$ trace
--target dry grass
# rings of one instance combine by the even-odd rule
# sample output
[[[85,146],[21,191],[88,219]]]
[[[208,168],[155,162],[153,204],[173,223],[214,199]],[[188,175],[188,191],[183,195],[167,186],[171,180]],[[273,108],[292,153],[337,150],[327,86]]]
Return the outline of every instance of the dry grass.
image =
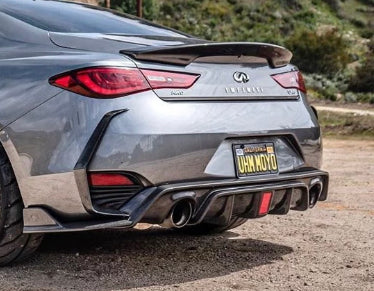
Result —
[[[374,116],[366,115],[362,116],[351,113],[341,113],[326,111],[319,111],[319,119],[322,129],[324,136],[345,137],[356,137],[374,139]]]

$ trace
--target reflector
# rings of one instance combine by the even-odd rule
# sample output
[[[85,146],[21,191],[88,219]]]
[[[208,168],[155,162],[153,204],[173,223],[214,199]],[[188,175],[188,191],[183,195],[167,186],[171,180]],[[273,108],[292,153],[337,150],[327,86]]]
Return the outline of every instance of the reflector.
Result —
[[[272,196],[272,192],[263,192],[262,195],[259,209],[258,214],[259,215],[266,215],[268,213]]]
[[[90,186],[123,186],[134,185],[134,184],[129,178],[122,174],[112,173],[89,173],[88,175],[88,179]]]

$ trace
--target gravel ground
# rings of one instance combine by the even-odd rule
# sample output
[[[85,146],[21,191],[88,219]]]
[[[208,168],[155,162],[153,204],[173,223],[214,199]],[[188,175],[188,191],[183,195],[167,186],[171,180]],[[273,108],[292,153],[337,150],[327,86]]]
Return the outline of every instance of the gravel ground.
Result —
[[[0,269],[0,290],[121,290],[129,288],[138,288],[142,290],[267,290],[374,290],[374,141],[358,141],[325,139],[324,169],[329,171],[331,176],[330,195],[328,201],[320,203],[312,210],[305,212],[292,211],[286,216],[271,216],[251,221],[238,228],[220,235],[200,236],[184,236],[173,231],[157,228],[141,231],[137,230],[129,231],[113,230],[83,233],[52,235],[46,237],[37,255],[23,264]]]

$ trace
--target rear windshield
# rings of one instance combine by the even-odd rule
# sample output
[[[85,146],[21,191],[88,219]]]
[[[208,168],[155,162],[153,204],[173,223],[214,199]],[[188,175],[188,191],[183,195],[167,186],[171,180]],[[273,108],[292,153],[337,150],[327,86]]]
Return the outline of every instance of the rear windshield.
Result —
[[[176,37],[185,37],[186,35],[151,23],[128,15],[118,13],[97,7],[82,4],[39,0],[2,0],[0,3],[0,11],[36,27],[52,32],[75,33],[96,33],[113,34],[136,35],[171,36]]]

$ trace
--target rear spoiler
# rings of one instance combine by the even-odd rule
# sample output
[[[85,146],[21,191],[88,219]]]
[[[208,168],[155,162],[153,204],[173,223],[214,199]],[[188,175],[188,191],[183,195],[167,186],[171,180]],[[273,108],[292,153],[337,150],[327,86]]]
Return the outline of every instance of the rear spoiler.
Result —
[[[271,67],[281,67],[289,64],[293,54],[288,50],[280,46],[263,43],[239,42],[227,42],[215,43],[210,43],[187,45],[183,45],[170,47],[148,47],[143,50],[131,51],[125,50],[121,50],[120,53],[128,55],[137,60],[152,61],[163,63],[179,65],[187,65],[189,64],[198,58],[213,56],[232,56],[233,60],[243,56],[252,56],[264,58],[266,59]]]

